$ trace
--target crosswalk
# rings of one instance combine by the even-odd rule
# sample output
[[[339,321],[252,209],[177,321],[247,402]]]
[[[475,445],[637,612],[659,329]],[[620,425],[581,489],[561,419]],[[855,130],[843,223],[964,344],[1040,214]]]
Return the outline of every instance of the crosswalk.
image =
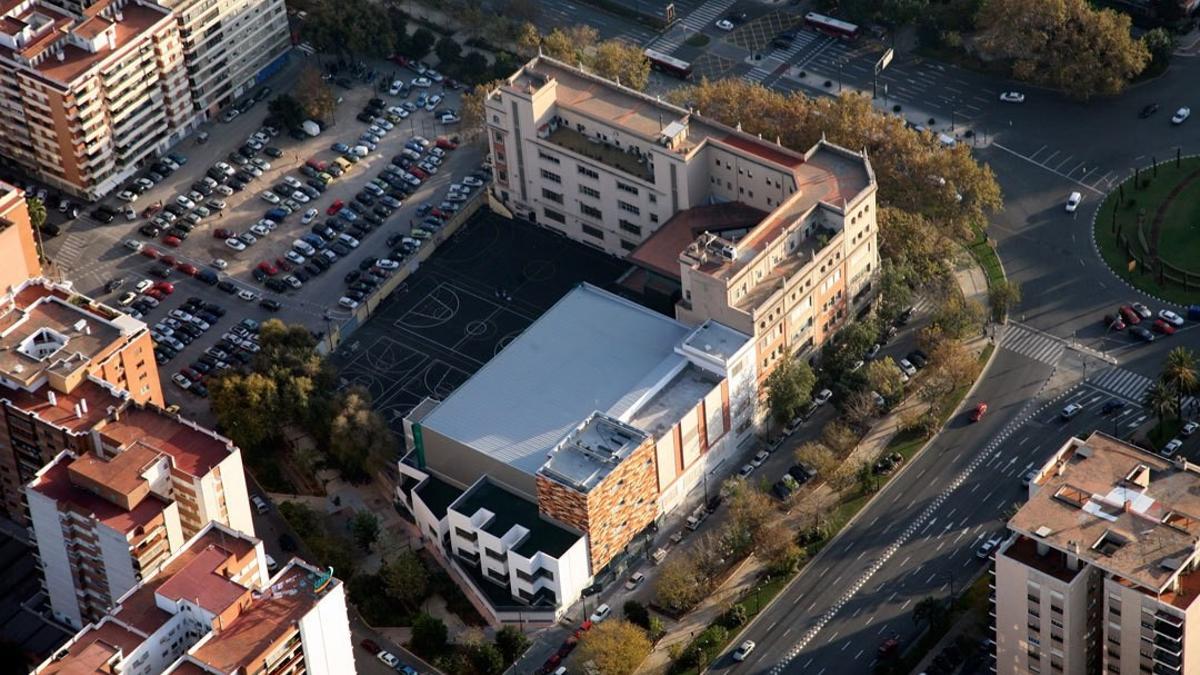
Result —
[[[789,48],[782,51],[774,50],[750,71],[742,76],[746,81],[760,83],[785,64],[797,67],[803,67],[837,40],[833,37],[809,30],[800,30]]]
[[[651,41],[647,47],[659,52],[670,54],[676,49],[680,47],[689,35],[700,31],[712,23],[735,4],[737,0],[708,0],[687,15],[670,30]]]
[[[75,266],[81,256],[87,247],[88,243],[88,239],[83,233],[72,233],[67,236],[59,247],[57,252],[53,257],[55,264],[61,269],[69,269]]]
[[[1116,366],[1102,370],[1086,379],[1090,385],[1121,397],[1135,403],[1141,403],[1144,393],[1153,383],[1153,379]]]
[[[1000,327],[999,332],[999,345],[1005,349],[1049,365],[1056,365],[1067,347],[1063,341],[1055,337],[1026,327],[1019,324],[1011,322]]]

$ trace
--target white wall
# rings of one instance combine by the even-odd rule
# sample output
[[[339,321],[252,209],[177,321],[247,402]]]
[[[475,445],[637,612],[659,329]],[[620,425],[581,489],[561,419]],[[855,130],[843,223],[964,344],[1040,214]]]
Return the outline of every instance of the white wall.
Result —
[[[355,672],[354,653],[347,613],[344,585],[338,581],[299,622],[299,626],[303,647],[306,671],[314,675],[338,675]]]
[[[253,520],[240,449],[236,448],[202,480],[202,516],[206,516],[207,520],[220,520],[214,516],[219,513],[218,492],[223,489],[228,521],[223,523],[233,529],[252,536],[255,534]]]
[[[46,588],[54,616],[77,629],[82,627],[81,615],[75,595],[75,587],[68,558],[57,506],[52,499],[31,488],[26,488],[26,494]]]
[[[104,525],[97,524],[95,531],[97,535],[99,548],[106,579],[109,587],[110,596],[114,601],[139,583],[134,570],[129,541],[124,534]]]

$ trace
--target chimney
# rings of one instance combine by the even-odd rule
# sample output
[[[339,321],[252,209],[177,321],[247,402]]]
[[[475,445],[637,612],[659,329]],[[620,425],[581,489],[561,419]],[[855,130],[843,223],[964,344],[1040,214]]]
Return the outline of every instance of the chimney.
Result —
[[[82,418],[83,414],[79,404],[74,405],[74,409],[75,417],[77,418]]]
[[[119,9],[114,12],[114,21],[119,22],[123,21],[123,12]]]
[[[86,398],[81,398],[80,403],[80,407],[83,413],[88,413],[88,406]]]
[[[47,395],[48,402],[52,406],[57,406],[57,398],[56,393],[52,390],[48,390]]]
[[[1132,500],[1125,500],[1123,506],[1123,511],[1127,513],[1132,511]]]

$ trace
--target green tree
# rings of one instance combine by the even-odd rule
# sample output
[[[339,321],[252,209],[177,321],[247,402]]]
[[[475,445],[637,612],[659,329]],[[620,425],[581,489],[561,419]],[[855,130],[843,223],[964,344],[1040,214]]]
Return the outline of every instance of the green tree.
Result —
[[[1146,32],[1141,36],[1141,41],[1150,55],[1151,60],[1148,69],[1154,72],[1162,72],[1168,67],[1176,45],[1176,40],[1173,34],[1164,28],[1160,27]],[[1179,5],[1178,1],[1171,4]]]
[[[1194,352],[1184,347],[1176,347],[1169,353],[1159,378],[1175,395],[1175,413],[1182,418],[1185,398],[1197,392],[1200,387],[1200,379],[1197,372],[1197,362]]]
[[[702,671],[706,665],[713,661],[725,646],[729,638],[728,630],[723,625],[715,624],[705,629],[690,645],[684,655],[683,659],[687,665],[691,665]]]
[[[407,550],[388,563],[380,572],[387,594],[396,601],[411,609],[424,600],[430,594],[430,581],[428,571],[416,553]]]
[[[450,65],[458,62],[462,55],[462,45],[452,37],[448,35],[437,40],[434,51],[438,58],[441,65]]]
[[[336,108],[336,96],[328,85],[321,77],[321,72],[315,67],[309,65],[302,70],[298,77],[295,89],[298,93],[297,99],[307,118],[322,121],[327,123],[333,121]]]
[[[644,629],[649,629],[650,614],[645,605],[635,600],[627,600],[623,606],[623,612],[626,620]]]
[[[835,455],[839,456],[848,454],[858,444],[859,436],[845,424],[836,419],[829,422],[822,428],[821,437],[822,443],[833,451]]]
[[[309,7],[307,19],[302,23],[302,34],[322,52],[384,58],[394,53],[396,45],[394,36],[404,34],[385,29],[393,25],[392,14],[381,5],[362,0],[320,0]]]
[[[627,621],[614,619],[610,619],[584,633],[580,646],[580,662],[594,662],[600,673],[607,675],[631,675],[649,654],[652,646],[644,630]]]
[[[529,648],[530,642],[526,635],[514,626],[506,625],[497,632],[495,640],[497,647],[500,651],[506,663],[515,663],[525,651]]]
[[[685,552],[680,551],[669,557],[663,564],[655,583],[655,601],[658,606],[672,613],[681,613],[690,609],[705,596],[708,590],[707,580],[702,578],[692,557]]]
[[[989,297],[994,316],[998,318],[1005,315],[1021,301],[1021,290],[1018,283],[1007,279],[1001,279],[993,282],[989,290]]]
[[[485,642],[481,642],[471,646],[469,650],[469,659],[475,670],[480,675],[498,675],[504,671],[506,664],[500,651],[495,645]]]
[[[1142,402],[1156,417],[1160,428],[1165,418],[1173,416],[1178,413],[1177,399],[1169,387],[1160,381],[1153,384],[1144,391]]]
[[[906,309],[912,305],[913,293],[909,278],[912,268],[911,264],[903,261],[898,262],[891,259],[884,259],[880,275],[880,290],[878,308],[878,316],[881,323],[887,324],[892,322]]]
[[[900,369],[891,357],[884,357],[867,364],[866,369],[867,386],[872,390],[877,392],[886,399],[890,401],[898,400],[903,396],[904,388],[904,380]]]
[[[286,128],[297,128],[306,118],[304,107],[296,98],[288,94],[278,94],[268,104],[268,111],[279,120],[280,124]]]
[[[462,69],[463,81],[470,85],[478,85],[487,81],[489,74],[489,65],[486,57],[481,53],[477,51],[473,51],[466,54],[462,60]]]
[[[219,428],[239,446],[250,451],[256,450],[269,438],[278,433],[278,418],[276,414],[278,400],[276,382],[259,373],[244,374],[233,372],[227,372],[217,378],[209,381],[210,406],[218,421]]]
[[[448,633],[446,625],[442,620],[422,611],[413,622],[411,637],[411,646],[416,653],[422,657],[431,658],[444,652],[447,646]]]
[[[786,424],[810,403],[812,390],[815,383],[815,376],[807,363],[789,357],[781,360],[766,379],[767,402],[773,418],[780,425]]]
[[[357,544],[364,550],[369,551],[378,538],[380,531],[379,519],[372,513],[368,511],[357,511],[350,523],[351,531]]]
[[[409,37],[408,44],[408,55],[414,59],[420,59],[427,55],[434,46],[438,38],[428,28],[420,27]]]
[[[955,339],[962,339],[970,335],[978,335],[982,325],[984,316],[983,308],[976,301],[964,299],[960,294],[955,293],[950,295],[939,304],[932,317],[931,323],[943,331],[946,336]]]
[[[797,462],[805,465],[816,471],[818,476],[828,477],[838,467],[839,461],[829,447],[815,441],[807,441],[795,449],[794,457]]]
[[[342,476],[348,480],[359,482],[367,480],[372,460],[392,456],[395,445],[395,440],[390,430],[380,415],[370,408],[369,394],[363,388],[351,388],[344,391],[335,405],[337,412],[331,421],[329,445],[330,459],[337,465]]]
[[[650,65],[641,47],[624,41],[615,39],[605,41],[598,44],[591,56],[591,68],[600,76],[619,82],[625,86],[639,91],[644,90],[649,81]]]
[[[1085,0],[987,0],[981,8],[978,21],[981,32],[977,46],[985,58],[1007,61],[1017,79],[1055,88],[1084,99],[1094,96],[1119,94],[1150,62],[1150,54],[1146,44],[1131,37],[1131,16],[1109,9],[1097,9]]]
[[[931,633],[939,633],[948,626],[950,617],[948,608],[944,602],[937,598],[929,596],[916,603],[913,610],[913,621],[919,627],[923,626],[928,627]]]
[[[31,225],[35,230],[40,230],[47,220],[47,211],[43,200],[37,197],[26,197],[26,205],[28,212]]]
[[[461,123],[460,127],[466,136],[473,137],[483,132],[486,127],[485,98],[501,84],[502,80],[493,80],[475,86],[472,91],[463,94],[460,107]]]
[[[744,605],[740,603],[735,603],[729,607],[721,617],[721,623],[726,627],[730,629],[735,629],[745,624],[748,618],[748,614]]]
[[[730,542],[736,552],[744,552],[751,547],[757,551],[762,545],[760,534],[770,521],[776,518],[778,513],[774,500],[749,482],[737,479],[730,479],[728,503],[729,513]]]

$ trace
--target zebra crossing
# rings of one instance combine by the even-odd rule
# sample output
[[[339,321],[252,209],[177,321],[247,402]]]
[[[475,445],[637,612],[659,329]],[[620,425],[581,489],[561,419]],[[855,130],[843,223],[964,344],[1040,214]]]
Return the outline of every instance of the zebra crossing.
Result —
[[[811,61],[832,44],[836,42],[836,38],[809,30],[801,30],[797,35],[791,46],[787,49],[777,53],[774,51],[751,70],[742,76],[745,80],[755,83],[760,83],[785,64],[801,68]]]
[[[999,345],[1003,348],[1049,365],[1056,365],[1067,347],[1063,341],[1055,337],[1029,328],[1019,324],[1010,322],[999,329]]]
[[[52,258],[56,265],[62,269],[68,269],[74,267],[87,247],[88,243],[88,239],[83,233],[74,233],[67,235]]]
[[[650,49],[670,55],[675,50],[679,48],[690,34],[698,32],[708,26],[735,4],[737,0],[708,0],[687,15],[670,30],[656,38],[646,45]]]

